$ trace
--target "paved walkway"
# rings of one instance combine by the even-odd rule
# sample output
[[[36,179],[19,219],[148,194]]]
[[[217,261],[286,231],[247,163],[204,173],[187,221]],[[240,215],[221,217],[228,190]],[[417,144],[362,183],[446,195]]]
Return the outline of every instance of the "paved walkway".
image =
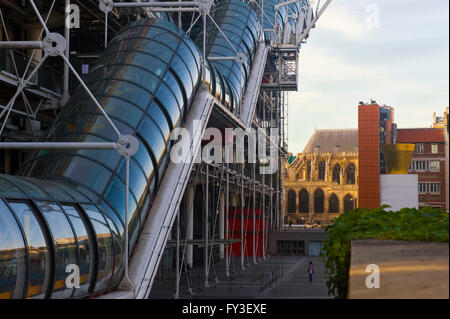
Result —
[[[234,267],[235,271],[227,278],[224,271],[223,265],[216,265],[217,283],[214,279],[213,274],[209,283],[210,287],[204,288],[204,276],[202,276],[202,269],[194,275],[191,276],[191,286],[194,294],[189,294],[186,278],[182,278],[180,285],[180,299],[318,299],[333,298],[328,296],[324,273],[324,268],[323,264],[318,257],[272,257],[267,260],[257,265],[247,265],[247,269],[243,271],[238,267]],[[152,291],[151,298],[156,299],[169,299],[174,297],[174,279],[167,278],[165,286],[162,282],[156,283]],[[309,261],[313,262],[315,272],[312,284],[309,284],[307,270]]]

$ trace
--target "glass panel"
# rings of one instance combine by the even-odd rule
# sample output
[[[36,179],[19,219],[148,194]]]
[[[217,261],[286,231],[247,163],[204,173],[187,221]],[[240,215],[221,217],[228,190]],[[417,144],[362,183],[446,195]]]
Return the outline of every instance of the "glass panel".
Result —
[[[82,207],[85,212],[88,216],[96,234],[98,249],[98,270],[95,288],[95,292],[107,289],[109,285],[113,272],[115,255],[114,254],[114,248],[113,241],[110,230],[107,223],[102,214],[98,211],[96,207],[92,205],[87,205],[83,204]]]
[[[104,109],[108,115],[120,119],[128,124],[129,126],[134,127],[138,124],[141,119],[143,115],[143,112],[133,105],[123,100],[112,97],[101,98],[101,104],[105,106]]]
[[[58,169],[55,175],[62,176],[72,179],[82,184],[88,185],[91,188],[101,193],[104,189],[112,173],[106,169],[98,164],[84,158],[80,157],[67,157],[65,161],[61,161]]]
[[[164,108],[166,112],[170,117],[172,127],[174,127],[178,126],[181,117],[180,114],[180,107],[181,107],[178,103],[173,93],[166,85],[162,84],[158,91],[156,95],[160,103]]]
[[[192,95],[193,93],[193,80],[190,73],[187,68],[186,64],[177,56],[175,55],[173,58],[172,62],[171,67],[180,79],[184,86],[185,92],[188,97]]]
[[[153,121],[146,116],[140,127],[138,131],[140,134],[150,147],[151,150],[158,164],[159,163],[165,151],[166,146],[164,141],[165,141],[159,129]]]
[[[166,142],[168,142],[169,138],[170,138],[171,130],[169,121],[157,103],[152,103],[152,104],[148,112],[149,114],[152,118],[155,123],[157,123],[162,133],[166,138]]]
[[[11,198],[25,198],[26,196],[18,187],[12,184],[6,180],[1,176],[0,177],[0,192],[4,197]]]
[[[139,83],[134,84],[130,82],[126,81],[114,81],[115,83],[114,89],[106,90],[103,92],[108,92],[108,94],[116,96],[126,100],[140,107],[145,110],[152,99],[153,95],[139,86]],[[101,80],[107,83],[111,83],[111,80]]]
[[[27,197],[36,198],[48,198],[49,196],[48,194],[43,191],[39,188],[19,178],[11,176],[4,176],[3,178],[7,179],[12,183],[18,186],[20,189],[26,193]]]
[[[94,269],[95,263],[94,240],[95,239],[89,236],[85,222],[75,207],[66,205],[62,207],[71,222],[74,229],[79,251],[79,263],[78,263],[80,271],[80,287],[75,290],[74,297],[86,295],[89,293],[89,285],[93,280],[95,276]]]
[[[172,71],[168,71],[164,79],[164,83],[169,87],[171,88],[172,92],[176,98],[178,103],[180,107],[182,110],[185,104],[185,97],[183,93],[184,89],[183,87],[180,87],[180,85],[177,81],[172,73]]]
[[[129,182],[130,186],[130,190],[134,195],[136,199],[139,199],[142,195],[147,185],[147,181],[145,177],[141,168],[133,158],[131,158],[129,171],[130,175],[130,180]],[[119,176],[123,179],[121,180],[126,180],[126,162],[124,159],[119,169]]]
[[[141,140],[139,137],[139,139],[140,145],[138,150],[134,157],[137,161],[142,167],[146,175],[147,179],[154,175],[154,166],[146,146]]]
[[[122,221],[125,221],[125,184],[116,177],[114,177],[105,193],[104,197],[110,204],[118,213]],[[136,240],[140,226],[140,222],[139,217],[137,210],[137,205],[135,201],[133,196],[129,196],[129,236],[129,246],[132,247],[135,240]]]
[[[65,192],[60,188],[58,187],[53,183],[48,181],[44,181],[37,179],[33,179],[22,177],[22,179],[26,181],[35,185],[35,186],[46,190],[46,191],[51,197],[52,198],[59,201],[73,201],[73,198],[71,197]]]
[[[55,281],[51,297],[56,299],[71,298],[75,288],[67,288],[66,283],[66,279],[69,273],[66,273],[66,267],[70,265],[78,265],[77,248],[73,231],[66,217],[57,204],[47,202],[37,201],[36,205],[44,215],[53,237],[55,248]]]
[[[0,200],[0,299],[15,299],[22,298],[24,292],[26,276],[26,255],[24,238],[22,236],[21,231],[15,219],[8,208],[2,200]]]
[[[34,213],[28,205],[24,203],[11,202],[10,204],[21,224],[24,230],[28,245],[29,260],[30,260],[28,276],[29,281],[27,298],[44,298],[50,283],[50,275],[51,263],[50,254],[42,229],[41,225]]]
[[[118,229],[112,219],[108,217],[108,214],[105,214],[105,210],[99,209],[103,215],[106,220],[111,231],[114,242],[115,256],[114,265],[114,272],[110,288],[113,289],[119,284],[122,278],[122,273],[124,270],[124,264],[122,259],[123,257],[122,251],[124,247],[122,239]]]

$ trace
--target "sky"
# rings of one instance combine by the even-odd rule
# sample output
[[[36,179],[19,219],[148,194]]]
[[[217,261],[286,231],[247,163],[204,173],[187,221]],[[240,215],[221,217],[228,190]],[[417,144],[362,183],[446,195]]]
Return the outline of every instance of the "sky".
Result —
[[[334,129],[357,128],[357,106],[360,101],[369,102],[372,98],[381,105],[385,104],[394,107],[394,119],[399,128],[432,126],[433,112],[442,115],[449,102],[449,0],[333,0],[328,8],[312,30],[306,43],[301,46],[299,60],[299,91],[289,93],[289,151],[295,154],[302,151],[315,129]]]

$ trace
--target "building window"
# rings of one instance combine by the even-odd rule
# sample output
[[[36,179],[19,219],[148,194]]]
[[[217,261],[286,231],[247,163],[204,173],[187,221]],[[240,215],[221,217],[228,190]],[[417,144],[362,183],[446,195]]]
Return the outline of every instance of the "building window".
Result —
[[[324,193],[321,189],[317,189],[314,193],[314,213],[324,213]]]
[[[333,180],[331,180],[335,183],[340,184],[340,174],[341,168],[339,164],[336,164],[333,169]]]
[[[334,192],[330,197],[329,200],[329,213],[339,213],[339,202],[338,198]]]
[[[295,214],[296,212],[296,194],[294,190],[290,189],[288,192],[288,214]]]
[[[319,164],[318,169],[318,180],[324,181],[325,179],[325,175],[326,163],[323,161],[322,160]]]
[[[348,165],[347,172],[347,184],[351,184],[354,185],[356,180],[355,175],[355,173],[356,169],[355,164],[351,163]]]
[[[431,160],[429,163],[429,165],[430,169],[435,170],[439,170],[440,168],[440,161],[436,160]]]
[[[311,180],[311,161],[308,161],[307,164],[307,169],[306,167],[307,172],[306,173],[306,180]]]
[[[436,154],[438,153],[438,144],[432,144],[431,147],[431,153]]]
[[[419,193],[426,193],[427,191],[427,185],[429,184],[425,183],[419,183],[418,185],[419,191]]]
[[[429,161],[421,160],[415,160],[417,161],[412,161],[411,166],[413,171],[424,171],[429,169]]]
[[[424,152],[424,145],[422,144],[416,144],[416,153],[419,154],[423,154]]]
[[[441,190],[440,189],[440,183],[419,183],[418,185],[419,193],[423,193],[421,194],[427,193],[440,194]]]
[[[344,198],[344,213],[345,213],[354,209],[355,209],[355,199],[349,194],[347,194]]]
[[[278,240],[280,241],[277,241],[277,252],[279,255],[286,256],[304,256],[305,254],[305,243],[306,242],[302,241]]]
[[[307,190],[306,189],[302,189],[299,194],[299,212],[302,213],[309,213],[309,194]]]
[[[429,183],[429,189],[430,193],[440,193],[440,183]]]

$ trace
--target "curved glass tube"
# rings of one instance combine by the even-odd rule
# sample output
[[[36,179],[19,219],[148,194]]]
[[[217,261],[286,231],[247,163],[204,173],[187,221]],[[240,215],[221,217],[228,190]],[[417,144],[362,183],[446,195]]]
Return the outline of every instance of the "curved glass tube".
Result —
[[[22,167],[19,176],[0,175],[0,298],[69,298],[93,295],[116,288],[123,276],[124,266],[125,184],[125,159],[115,151],[95,150],[49,150],[35,152]],[[235,114],[240,113],[240,103],[246,87],[257,45],[261,38],[260,17],[253,8],[238,0],[226,0],[216,3],[210,14],[232,44],[233,48],[212,23],[208,23],[207,36],[207,56],[226,57],[235,56],[234,48],[248,58],[242,65],[234,60],[206,61],[208,71],[202,76],[202,54],[195,43],[164,14],[158,14],[159,19],[140,19],[127,26],[113,39],[85,79],[86,84],[121,133],[134,135],[139,140],[139,151],[130,159],[129,234],[129,252],[133,248],[167,166],[171,147],[170,132],[182,123],[194,98],[202,77],[215,97]],[[117,134],[82,87],[78,87],[44,139],[51,142],[117,142]],[[67,268],[71,265],[78,265],[80,272],[80,288],[75,289],[66,286]],[[280,21],[286,21],[288,13],[297,12],[301,7],[293,5],[278,11]],[[273,5],[280,2],[267,0],[265,8],[268,17],[274,17]],[[200,44],[200,34],[195,41]]]
[[[240,110],[240,102],[246,86],[257,44],[260,38],[260,33],[261,29],[257,15],[248,5],[241,1],[237,0],[225,0],[218,3],[212,8],[210,14],[212,18],[222,31],[221,33],[212,22],[207,23],[207,27],[206,31],[207,35],[206,52],[208,57],[231,57],[236,56],[236,52],[245,54],[246,60],[242,65],[235,60],[214,60],[210,62],[216,71],[221,75],[228,86],[228,93],[225,86],[225,105],[235,114],[239,114]],[[195,41],[200,48],[203,42],[203,32],[197,36]],[[227,97],[227,93],[232,96]]]

